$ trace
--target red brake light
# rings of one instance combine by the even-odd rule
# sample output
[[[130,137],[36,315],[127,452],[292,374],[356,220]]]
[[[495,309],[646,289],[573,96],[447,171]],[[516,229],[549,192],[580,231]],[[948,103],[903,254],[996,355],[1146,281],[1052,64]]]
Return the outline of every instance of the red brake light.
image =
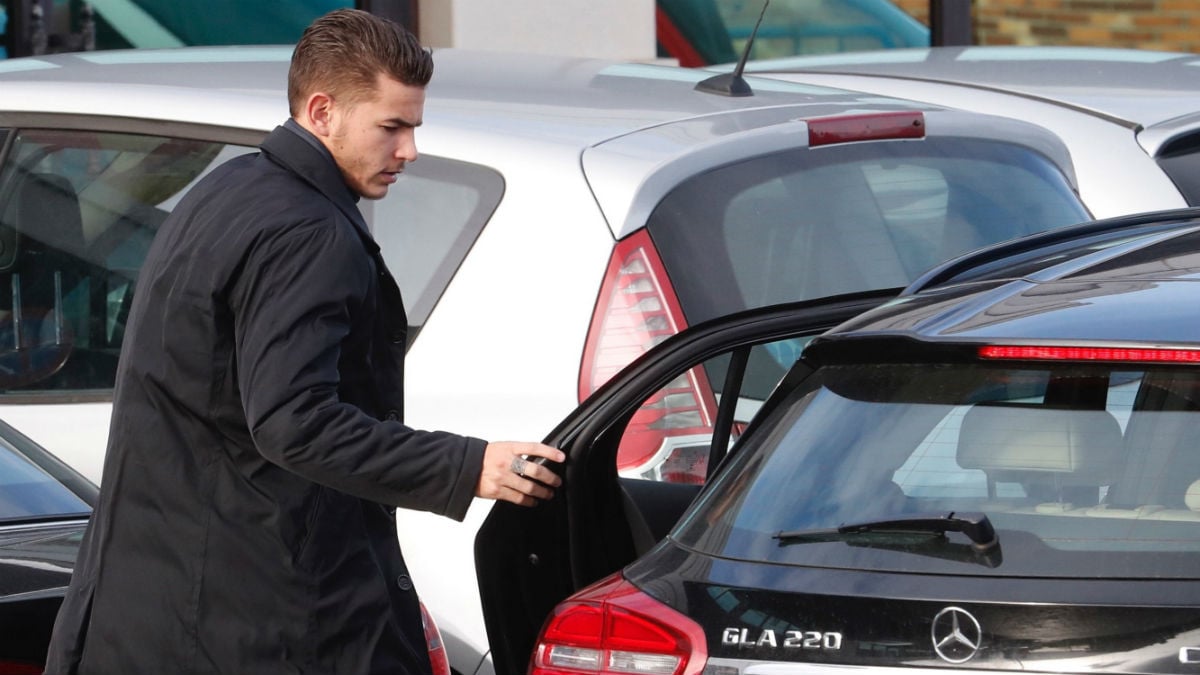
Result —
[[[587,338],[579,382],[580,402],[597,389],[620,370],[656,344],[686,327],[686,322],[657,252],[644,228],[615,245],[607,267]]]
[[[451,671],[443,641],[436,623],[423,603],[420,604],[422,622],[432,669],[432,675],[450,675]]]
[[[979,348],[980,358],[1000,359],[1092,361],[1127,362],[1144,362],[1200,363],[1200,349],[1130,348],[1110,348],[1001,345],[989,345]]]
[[[911,138],[923,138],[925,134],[925,125],[923,113],[918,111],[893,111],[887,112],[820,118],[808,121],[809,141],[810,147],[857,141]]]
[[[579,400],[583,400],[619,371],[655,345],[686,327],[682,310],[659,256],[647,232],[641,230],[615,245],[603,280],[584,350],[579,381]],[[694,369],[660,392],[637,411],[622,440],[617,459],[618,470],[675,482],[701,483],[705,479],[708,452],[716,406],[714,394],[702,370]],[[691,436],[705,436],[705,443],[687,443]]]
[[[539,637],[529,675],[573,675],[579,673],[634,673],[640,675],[695,675],[703,670],[707,660],[706,641],[701,627],[691,619],[644,594],[617,573],[583,590],[559,604],[548,619]]]

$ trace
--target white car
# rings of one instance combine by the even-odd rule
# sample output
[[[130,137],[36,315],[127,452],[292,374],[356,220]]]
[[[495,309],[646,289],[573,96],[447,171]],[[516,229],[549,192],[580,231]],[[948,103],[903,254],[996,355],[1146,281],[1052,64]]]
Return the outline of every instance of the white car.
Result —
[[[880,50],[749,62],[746,71],[790,81],[895,96],[1034,122],[1054,132],[1067,144],[1076,165],[1081,196],[1098,218],[1200,203],[1200,58],[1196,54],[1113,48],[1073,47],[974,46]]]
[[[708,73],[672,67],[439,50],[418,144],[422,154],[384,200],[360,204],[403,288],[411,324],[407,382],[408,423],[499,440],[538,440],[626,363],[687,325],[765,304],[902,288],[929,266],[977,246],[1087,220],[1093,209],[1079,199],[1078,167],[1059,138],[1027,122],[833,89],[751,78],[754,96],[728,97],[696,89]],[[290,47],[231,47],[82,53],[0,61],[0,372],[0,416],[98,482],[107,436],[114,373],[134,279],[156,227],[195,180],[229,157],[248,152],[287,115],[285,86]],[[473,536],[491,504],[480,500],[462,524],[416,512],[399,513],[399,533],[413,576],[445,639],[452,668],[461,675],[491,670],[473,567]],[[707,476],[708,438],[718,422],[737,428],[753,411],[753,395],[732,419],[717,419],[721,382],[696,369],[632,414],[615,470],[624,476],[695,483]],[[1141,207],[1145,186],[1123,175],[1106,187]],[[769,365],[749,372],[764,397],[783,368]]]

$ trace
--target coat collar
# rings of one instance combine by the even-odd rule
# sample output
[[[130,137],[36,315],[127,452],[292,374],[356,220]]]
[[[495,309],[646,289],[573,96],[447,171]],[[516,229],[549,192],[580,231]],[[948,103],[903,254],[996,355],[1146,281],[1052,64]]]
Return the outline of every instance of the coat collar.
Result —
[[[314,139],[307,139],[299,134],[309,133],[301,127],[296,131],[285,124],[275,128],[260,145],[260,149],[272,160],[289,170],[320,192],[351,220],[371,253],[375,253],[379,250],[361,213],[356,204],[357,198],[346,184],[331,155]]]

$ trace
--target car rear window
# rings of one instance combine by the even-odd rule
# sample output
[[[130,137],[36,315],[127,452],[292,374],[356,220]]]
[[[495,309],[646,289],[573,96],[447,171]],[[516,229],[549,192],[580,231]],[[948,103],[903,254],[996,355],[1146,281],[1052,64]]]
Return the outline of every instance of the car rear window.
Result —
[[[861,291],[903,287],[929,267],[973,248],[1090,219],[1069,181],[1050,160],[1026,147],[997,141],[955,137],[930,137],[920,141],[862,143],[790,150],[733,164],[692,177],[667,195],[653,211],[647,225],[689,324],[748,308]]]
[[[717,556],[775,563],[900,572],[1059,577],[1197,578],[1200,574],[1200,454],[1193,440],[1200,437],[1200,375],[1194,367],[1137,369],[1088,364],[1035,368],[956,363],[825,366],[817,371],[747,437],[732,463],[674,533],[681,542]],[[965,536],[922,530],[840,533],[844,525],[951,513],[984,514],[995,528],[999,545],[987,556]]]

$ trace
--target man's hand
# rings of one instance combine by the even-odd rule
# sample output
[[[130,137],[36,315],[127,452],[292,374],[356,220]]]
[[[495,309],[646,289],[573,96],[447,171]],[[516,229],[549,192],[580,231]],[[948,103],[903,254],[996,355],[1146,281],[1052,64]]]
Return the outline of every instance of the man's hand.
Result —
[[[476,492],[477,497],[508,501],[523,506],[534,506],[541,500],[550,498],[555,494],[553,489],[561,484],[561,478],[546,466],[530,461],[535,457],[542,457],[557,463],[565,462],[565,453],[555,448],[537,443],[505,442],[493,442],[486,445],[482,470]]]

